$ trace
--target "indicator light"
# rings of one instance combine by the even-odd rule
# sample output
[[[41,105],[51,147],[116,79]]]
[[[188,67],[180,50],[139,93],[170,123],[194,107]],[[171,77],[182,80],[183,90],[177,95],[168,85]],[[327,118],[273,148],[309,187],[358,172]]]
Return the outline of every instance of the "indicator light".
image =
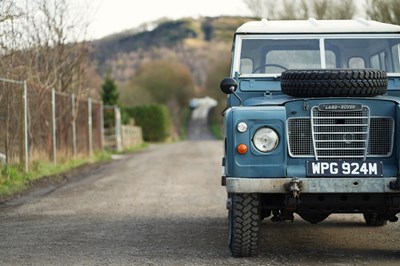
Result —
[[[237,152],[242,155],[244,155],[246,152],[247,154],[248,148],[245,144],[239,144],[237,147]]]

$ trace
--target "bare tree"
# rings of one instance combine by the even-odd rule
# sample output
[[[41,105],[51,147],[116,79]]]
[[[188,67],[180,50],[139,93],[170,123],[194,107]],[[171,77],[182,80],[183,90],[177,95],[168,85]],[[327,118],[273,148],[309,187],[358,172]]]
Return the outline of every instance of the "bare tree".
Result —
[[[53,1],[45,0],[27,1],[28,10],[33,10],[35,11],[27,15],[27,20],[26,31],[30,30],[32,33],[29,40],[30,46],[29,53],[33,53],[32,59],[30,63],[31,74],[31,78],[35,83],[47,88],[54,88],[59,91],[64,92],[73,92],[79,95],[82,89],[83,81],[88,62],[88,46],[86,42],[80,39],[87,29],[87,24],[83,24],[72,15],[70,7],[66,0],[57,0]]]
[[[12,0],[0,0],[0,24],[1,28],[0,35],[1,37],[5,36],[6,33],[9,28],[8,26],[10,25],[12,21],[18,17],[19,17],[19,13],[17,8],[15,4]]]
[[[14,27],[15,20],[16,20],[21,16],[21,12],[16,5],[14,1],[10,0],[0,0],[0,55],[4,55],[12,49],[13,45],[13,40],[15,36]]]
[[[249,9],[253,14],[255,17],[272,19],[275,18],[275,12],[277,5],[276,6],[276,1],[272,0],[244,0],[245,3]]]
[[[276,1],[270,0],[243,0],[253,14],[257,17],[265,17],[269,19],[305,19],[311,17],[319,19],[349,19],[353,17],[356,12],[356,7],[353,0],[309,0],[311,1],[303,0],[284,0],[278,5]]]
[[[367,0],[367,8],[366,12],[368,17],[371,19],[383,22],[395,24],[399,25],[400,23],[400,0]]]
[[[73,12],[68,0],[28,0],[17,8],[13,0],[0,0],[0,8],[8,12],[2,12],[0,16],[0,25],[6,24],[8,31],[1,31],[0,42],[2,49],[0,65],[0,76],[21,80],[27,79],[31,87],[48,88],[53,88],[61,92],[75,93],[76,95],[87,94],[89,90],[86,83],[85,73],[89,68],[89,46],[85,39],[88,22]]]
[[[279,13],[279,18],[282,19],[286,20],[293,19],[304,19],[304,10],[302,9],[302,5],[303,1],[299,1],[283,0],[282,3],[282,7]]]
[[[353,0],[343,0],[339,1],[327,0],[314,0],[310,4],[314,14],[314,17],[318,19],[351,19],[356,12],[356,7]]]

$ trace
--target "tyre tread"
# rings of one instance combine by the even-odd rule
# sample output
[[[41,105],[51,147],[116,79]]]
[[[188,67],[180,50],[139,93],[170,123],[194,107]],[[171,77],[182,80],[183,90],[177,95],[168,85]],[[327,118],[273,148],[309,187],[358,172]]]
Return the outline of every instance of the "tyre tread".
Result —
[[[231,218],[232,220],[231,236],[229,245],[231,252],[234,257],[248,257],[256,254],[258,246],[258,235],[260,220],[260,204],[257,194],[233,194],[232,201],[233,214]]]
[[[281,79],[281,85],[282,93],[296,97],[347,97],[349,96],[354,97],[373,96],[385,94],[387,90],[387,76],[384,71],[373,69],[321,69],[317,70],[290,70],[282,72]]]

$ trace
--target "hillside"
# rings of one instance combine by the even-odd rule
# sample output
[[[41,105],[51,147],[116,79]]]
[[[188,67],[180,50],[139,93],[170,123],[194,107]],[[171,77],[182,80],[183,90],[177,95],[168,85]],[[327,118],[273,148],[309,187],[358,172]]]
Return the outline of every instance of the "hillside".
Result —
[[[218,54],[221,56],[221,60],[227,60],[230,56],[230,51],[233,34],[237,27],[251,18],[240,17],[201,17],[197,19],[189,18],[177,20],[160,21],[153,29],[141,31],[135,30],[120,33],[92,42],[92,57],[96,60],[98,72],[101,76],[107,71],[111,70],[111,73],[119,84],[123,84],[132,78],[138,68],[143,64],[147,62],[161,59],[171,61],[177,61],[187,66],[190,70],[197,86],[202,87],[207,79],[207,71],[211,58]]]

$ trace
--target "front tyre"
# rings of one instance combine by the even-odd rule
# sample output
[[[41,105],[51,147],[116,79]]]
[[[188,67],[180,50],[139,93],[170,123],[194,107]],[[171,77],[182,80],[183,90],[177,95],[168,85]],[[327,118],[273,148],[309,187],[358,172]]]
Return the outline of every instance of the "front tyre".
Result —
[[[233,257],[248,257],[253,255],[257,252],[259,227],[261,219],[260,210],[260,203],[258,194],[250,194],[232,193],[230,198],[229,215],[229,247]]]
[[[388,220],[381,214],[375,213],[364,213],[364,217],[365,221],[368,226],[372,226],[377,227],[386,225]]]

